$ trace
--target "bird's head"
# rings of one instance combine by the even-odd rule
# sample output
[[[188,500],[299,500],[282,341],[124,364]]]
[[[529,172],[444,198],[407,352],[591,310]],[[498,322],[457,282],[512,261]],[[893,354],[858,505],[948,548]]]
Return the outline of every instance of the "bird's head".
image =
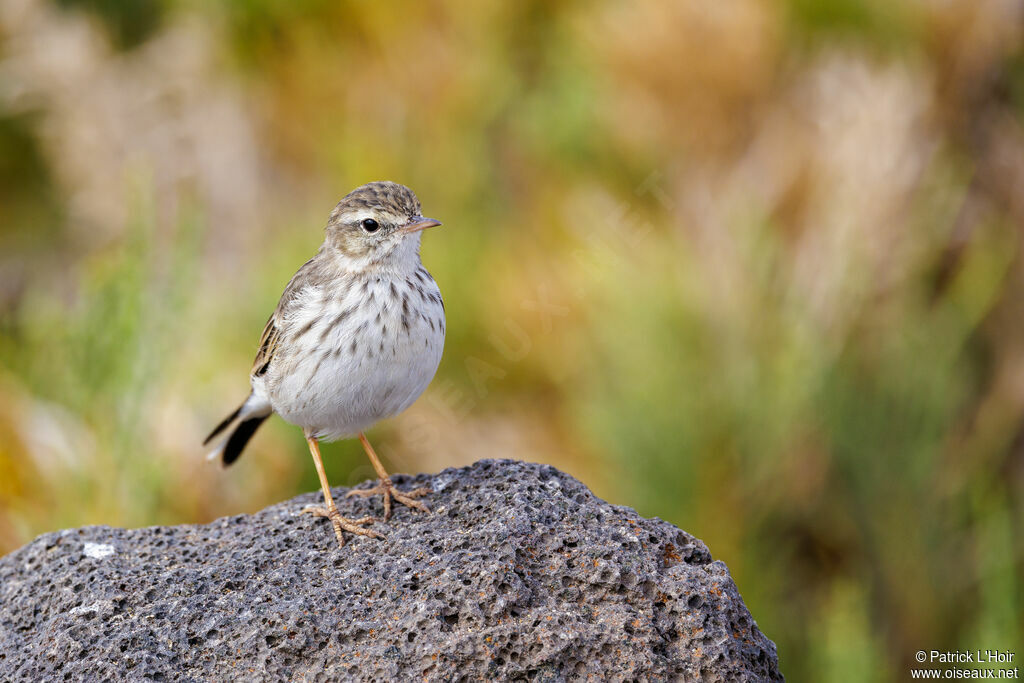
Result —
[[[381,265],[392,261],[417,260],[421,230],[441,225],[439,221],[421,216],[421,203],[410,189],[398,183],[384,181],[369,183],[357,188],[344,197],[331,213],[326,230],[328,245],[356,264]]]

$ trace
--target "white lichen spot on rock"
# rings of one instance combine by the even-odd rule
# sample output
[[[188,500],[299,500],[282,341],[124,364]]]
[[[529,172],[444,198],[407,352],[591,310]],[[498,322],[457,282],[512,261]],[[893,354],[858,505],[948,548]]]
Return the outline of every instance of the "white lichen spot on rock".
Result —
[[[102,559],[107,557],[114,553],[116,549],[111,545],[98,543],[86,542],[84,546],[84,552],[85,556],[95,559]]]
[[[68,611],[69,616],[81,616],[86,614],[95,613],[98,611],[99,603],[95,603],[88,605],[83,605],[75,607]]]

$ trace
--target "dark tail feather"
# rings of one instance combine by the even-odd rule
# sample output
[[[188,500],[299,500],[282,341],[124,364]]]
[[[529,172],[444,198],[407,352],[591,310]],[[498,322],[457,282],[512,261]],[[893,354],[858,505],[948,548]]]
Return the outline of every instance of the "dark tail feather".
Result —
[[[238,408],[221,422],[214,429],[206,438],[203,442],[204,447],[219,434],[223,431],[237,418],[245,404],[244,401]]]
[[[225,467],[231,465],[241,454],[243,450],[257,429],[269,416],[254,417],[241,421],[235,428],[224,447],[222,454],[222,462]]]

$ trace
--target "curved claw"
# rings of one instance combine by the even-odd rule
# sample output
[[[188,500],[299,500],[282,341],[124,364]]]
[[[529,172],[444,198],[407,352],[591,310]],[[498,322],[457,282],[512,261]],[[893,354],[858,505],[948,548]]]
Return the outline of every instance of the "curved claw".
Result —
[[[375,517],[367,516],[353,520],[342,516],[335,506],[328,508],[321,506],[310,505],[300,511],[300,514],[310,514],[316,517],[327,517],[331,522],[340,547],[345,546],[343,531],[358,535],[367,536],[372,538],[383,539],[383,535],[375,531],[361,527],[378,521]]]
[[[408,492],[403,492],[396,489],[390,479],[384,479],[376,486],[369,489],[353,489],[347,493],[346,497],[356,496],[361,497],[367,497],[379,494],[383,495],[384,511],[384,521],[388,521],[391,517],[392,512],[391,501],[392,497],[397,501],[409,507],[429,514],[430,510],[426,505],[414,499],[416,498],[431,493],[432,489],[424,487]]]

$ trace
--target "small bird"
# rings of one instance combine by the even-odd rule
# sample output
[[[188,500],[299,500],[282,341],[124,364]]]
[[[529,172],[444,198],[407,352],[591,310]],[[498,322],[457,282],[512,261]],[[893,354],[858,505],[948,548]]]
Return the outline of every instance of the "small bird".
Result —
[[[343,518],[334,503],[321,459],[319,442],[357,436],[381,481],[372,489],[350,491],[349,496],[383,495],[384,521],[391,518],[391,499],[422,512],[430,511],[418,498],[431,490],[425,488],[403,493],[395,487],[363,432],[378,421],[401,413],[421,395],[434,376],[441,359],[445,333],[445,312],[439,288],[418,255],[423,230],[441,225],[439,221],[421,216],[421,203],[409,188],[393,182],[373,182],[354,189],[339,202],[329,216],[324,244],[290,279],[262,334],[250,375],[251,393],[238,409],[222,421],[204,441],[205,446],[224,432],[208,459],[220,458],[226,467],[236,460],[258,427],[273,413],[303,429],[323,490],[324,506],[311,506],[303,511],[331,520],[339,545],[345,545],[344,532],[380,538],[380,534],[363,527],[376,521],[373,517]]]

